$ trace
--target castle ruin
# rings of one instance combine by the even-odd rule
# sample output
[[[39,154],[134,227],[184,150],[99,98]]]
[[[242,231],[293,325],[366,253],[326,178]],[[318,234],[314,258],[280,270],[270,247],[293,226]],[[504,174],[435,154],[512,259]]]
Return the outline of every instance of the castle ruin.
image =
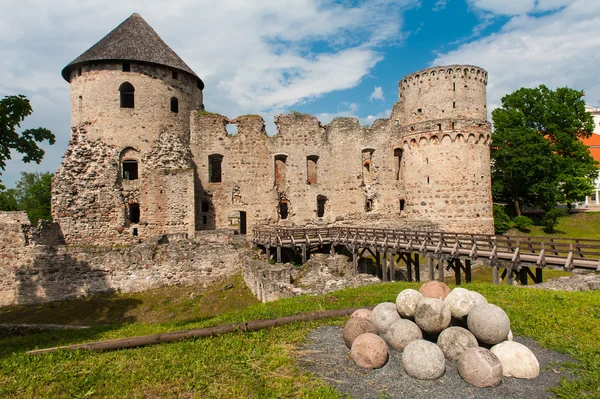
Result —
[[[186,234],[191,238],[196,231],[236,227],[244,235],[257,225],[351,225],[397,227],[427,226],[447,231],[491,233],[493,227],[489,155],[490,125],[487,121],[486,96],[487,73],[477,66],[457,65],[430,68],[406,76],[399,82],[399,101],[394,105],[390,118],[377,120],[371,127],[362,127],[354,118],[336,118],[326,126],[310,115],[294,113],[276,116],[277,135],[267,136],[264,121],[258,114],[232,119],[204,111],[202,80],[172,51],[137,13],[133,15],[63,69],[62,76],[71,84],[72,136],[62,165],[53,180],[53,218],[59,223],[67,243],[115,243],[142,240],[168,234]],[[227,134],[227,124],[237,125],[237,135]]]

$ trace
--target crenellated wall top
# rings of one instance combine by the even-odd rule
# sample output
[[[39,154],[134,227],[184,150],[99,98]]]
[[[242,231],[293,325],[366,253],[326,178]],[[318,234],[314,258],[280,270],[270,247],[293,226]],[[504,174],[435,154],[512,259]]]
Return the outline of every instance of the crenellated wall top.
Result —
[[[480,67],[472,65],[449,65],[447,66],[437,66],[424,69],[405,76],[399,83],[399,88],[407,87],[413,84],[422,83],[425,79],[430,80],[435,78],[454,79],[464,79],[478,81],[487,86],[487,81],[488,75],[487,71]]]

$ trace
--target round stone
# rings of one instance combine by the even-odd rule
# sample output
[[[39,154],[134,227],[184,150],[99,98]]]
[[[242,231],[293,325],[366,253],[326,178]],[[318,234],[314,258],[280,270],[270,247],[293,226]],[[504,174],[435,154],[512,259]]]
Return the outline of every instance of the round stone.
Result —
[[[473,347],[478,347],[478,342],[474,335],[466,329],[459,327],[449,327],[441,332],[438,338],[437,343],[447,359],[452,360],[458,360],[461,354],[467,349]]]
[[[415,311],[415,323],[422,329],[424,333],[433,335],[439,333],[450,325],[451,319],[451,313],[447,304],[441,299],[428,298],[426,297],[421,300],[418,304]]]
[[[396,307],[399,314],[403,317],[407,318],[414,317],[414,313],[417,305],[419,301],[424,297],[420,292],[413,289],[406,289],[399,293],[396,299]]]
[[[502,366],[498,357],[489,350],[481,347],[469,348],[465,350],[458,360],[458,371],[460,376],[469,384],[479,387],[493,387],[499,385],[502,380]]]
[[[369,320],[371,319],[371,315],[372,311],[371,309],[362,308],[364,309],[359,309],[353,312],[351,316],[349,317],[353,318],[357,318],[356,317],[365,319]]]
[[[450,309],[452,316],[456,318],[461,319],[468,315],[468,314],[475,305],[475,301],[472,295],[472,292],[464,288],[456,287],[448,294],[444,300],[448,305]]]
[[[475,306],[488,304],[488,302],[486,298],[481,294],[475,291],[470,291],[472,297],[475,302]]]
[[[373,369],[382,367],[386,362],[388,358],[388,349],[384,340],[376,334],[370,333],[364,333],[357,337],[352,344],[351,350],[350,354],[356,365],[364,369]]]
[[[428,341],[422,340],[417,340],[409,343],[404,349],[401,360],[405,372],[411,377],[422,380],[432,380],[441,377],[445,371],[445,360],[444,355],[438,346]]]
[[[504,376],[527,379],[535,378],[539,376],[539,363],[536,357],[531,350],[524,345],[513,341],[505,341],[492,347],[490,351],[497,356],[501,363]]]
[[[371,320],[376,326],[380,334],[385,334],[391,325],[395,322],[401,318],[398,312],[394,303],[388,302],[384,302],[377,305],[373,310],[371,316]]]
[[[467,318],[467,327],[480,342],[490,345],[494,345],[506,340],[510,330],[510,321],[503,309],[495,305],[489,304],[475,306],[470,312]]]
[[[372,333],[377,334],[377,329],[375,325],[369,320],[363,318],[357,317],[351,318],[347,322],[344,328],[343,332],[343,336],[345,343],[348,348],[351,348],[353,341],[360,335],[366,333]]]
[[[412,321],[405,319],[400,319],[392,324],[388,330],[386,335],[386,339],[390,347],[398,352],[402,352],[406,346],[408,344],[413,341],[423,339],[423,335],[420,328]]]
[[[435,281],[430,281],[422,285],[419,291],[424,297],[429,298],[435,298],[443,300],[451,291],[449,287],[445,283],[433,280]]]

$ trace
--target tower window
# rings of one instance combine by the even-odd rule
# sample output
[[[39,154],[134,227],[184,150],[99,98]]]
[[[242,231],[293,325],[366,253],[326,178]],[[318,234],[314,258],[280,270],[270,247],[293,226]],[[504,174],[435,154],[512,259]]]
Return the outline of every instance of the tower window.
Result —
[[[324,216],[325,210],[325,205],[328,199],[327,197],[322,195],[318,195],[317,198],[317,217],[321,218]]]
[[[122,176],[123,180],[137,180],[138,178],[138,164],[136,160],[124,160],[122,164],[122,170],[123,174]]]
[[[282,219],[283,220],[288,218],[288,201],[284,199],[281,199],[279,203],[279,209],[280,219]]]
[[[317,164],[319,156],[313,155],[307,157],[307,183],[312,185],[317,184],[318,180],[318,173]]]
[[[172,77],[174,80],[178,80],[178,71],[172,71]]]
[[[176,97],[172,97],[170,101],[170,106],[171,112],[178,113],[178,100]]]
[[[395,180],[400,180],[401,161],[402,161],[403,150],[399,148],[395,148],[397,149],[394,149],[394,156],[396,161],[395,164]]]
[[[282,189],[285,187],[286,177],[286,166],[287,156],[280,154],[281,155],[276,155],[274,160],[275,162],[275,186],[280,189]]]
[[[201,211],[204,212],[209,212],[209,202],[205,201],[202,201],[201,204]]]
[[[120,108],[134,108],[134,93],[135,89],[134,89],[133,85],[128,82],[125,82],[120,85],[119,89],[120,95]]]
[[[125,72],[130,72],[131,70],[130,64],[128,63],[123,63],[122,66],[122,71]]]
[[[221,176],[222,168],[222,164],[223,156],[219,154],[213,154],[208,156],[209,168],[209,181],[214,183],[223,181]]]
[[[138,203],[130,203],[129,206],[129,218],[131,223],[139,223],[140,219],[140,208]]]
[[[399,202],[400,207],[400,211],[404,211],[405,207],[405,199],[400,199]]]
[[[453,102],[453,108],[456,108],[456,102]]]
[[[82,68],[78,68],[77,72],[77,76],[81,76],[82,74]]]

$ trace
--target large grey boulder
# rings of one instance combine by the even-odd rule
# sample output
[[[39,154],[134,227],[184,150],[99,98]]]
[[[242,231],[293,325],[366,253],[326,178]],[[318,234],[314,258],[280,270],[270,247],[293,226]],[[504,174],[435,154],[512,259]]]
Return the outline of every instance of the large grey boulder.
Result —
[[[468,315],[468,314],[475,305],[475,300],[472,294],[472,291],[459,287],[456,287],[448,294],[444,300],[448,305],[450,309],[452,316],[458,319],[461,319]]]
[[[505,341],[492,347],[491,352],[495,354],[501,362],[504,376],[527,379],[536,378],[539,374],[539,363],[536,357],[530,349],[519,343],[512,341]]]
[[[469,348],[465,350],[458,360],[458,371],[460,376],[469,384],[479,387],[493,387],[499,385],[502,380],[502,366],[498,357],[489,350],[481,347]]]
[[[387,345],[383,339],[377,335],[372,333],[366,333],[360,335],[353,341],[350,354],[356,365],[364,369],[372,369],[384,366],[388,358],[388,349]]]
[[[424,333],[433,335],[439,333],[450,325],[451,319],[451,313],[449,307],[443,300],[424,297],[418,304],[415,310],[415,323],[422,329]]]
[[[459,327],[449,327],[441,332],[438,338],[437,343],[447,359],[452,360],[458,360],[459,358],[466,349],[474,347],[478,347],[478,342],[475,336],[469,330]]]
[[[351,317],[347,322],[344,328],[343,332],[343,336],[345,343],[348,348],[351,348],[353,341],[360,335],[366,333],[372,333],[377,334],[377,327],[369,320],[359,317]]]
[[[432,380],[441,377],[445,371],[445,360],[444,355],[438,346],[426,340],[417,340],[411,342],[404,348],[401,359],[404,370],[411,377],[422,380]]]
[[[391,325],[395,322],[401,318],[398,312],[394,303],[388,302],[384,302],[377,305],[373,310],[371,316],[371,320],[376,326],[380,334],[385,334]]]
[[[485,305],[477,305],[471,310],[467,318],[467,327],[480,342],[490,345],[494,345],[507,339],[510,329],[510,321],[506,313],[500,307],[490,304]]]
[[[423,339],[423,335],[420,328],[413,322],[407,319],[400,319],[392,324],[386,334],[386,338],[387,342],[391,348],[399,352],[403,351],[407,344],[413,341]]]
[[[471,295],[475,302],[475,306],[488,304],[488,302],[487,300],[483,295],[478,292],[474,291],[470,291],[471,293]]]
[[[420,292],[413,289],[406,289],[399,293],[396,299],[396,305],[398,312],[402,317],[406,318],[410,318],[414,317],[414,313],[417,305],[419,301],[424,297]]]

